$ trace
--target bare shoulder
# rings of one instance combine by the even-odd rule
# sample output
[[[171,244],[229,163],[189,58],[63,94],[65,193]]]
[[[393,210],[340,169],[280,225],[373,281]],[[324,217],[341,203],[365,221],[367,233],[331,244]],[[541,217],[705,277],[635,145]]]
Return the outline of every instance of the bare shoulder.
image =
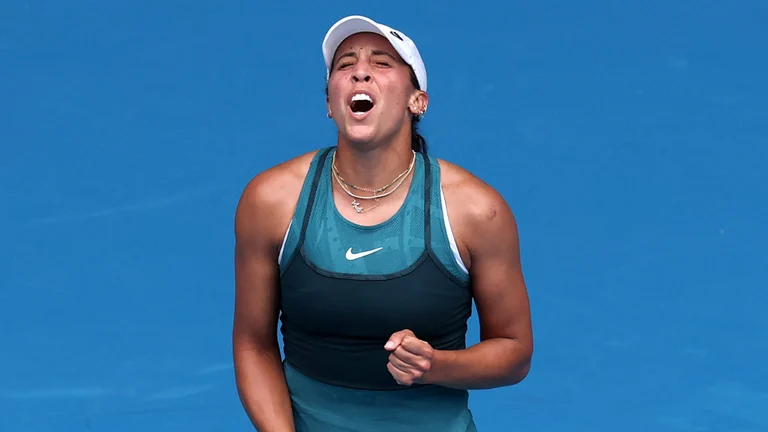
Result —
[[[470,257],[473,293],[478,312],[481,340],[504,338],[516,341],[518,355],[514,361],[519,366],[514,374],[514,382],[518,382],[528,374],[533,347],[533,340],[530,308],[526,284],[522,269],[517,226],[511,208],[498,191],[468,171],[448,162],[440,161],[443,187],[452,228],[457,241]]]
[[[489,224],[489,229],[500,223],[509,222],[509,218],[514,219],[510,206],[501,194],[493,187],[469,171],[453,163],[439,159],[441,170],[441,180],[447,204],[452,211],[458,216],[457,220],[471,223],[484,225]]]
[[[237,241],[243,241],[252,237],[260,237],[268,240],[272,243],[280,242],[296,207],[303,183],[308,171],[312,160],[317,150],[297,156],[259,173],[248,182],[244,188],[237,206],[235,217],[235,233]]]
[[[517,224],[510,205],[496,189],[466,169],[451,162],[439,159],[441,174],[441,183],[452,228],[457,241],[464,245],[470,255],[475,255],[487,249],[491,245],[507,244],[512,247],[517,247]],[[504,242],[498,240],[509,240]]]

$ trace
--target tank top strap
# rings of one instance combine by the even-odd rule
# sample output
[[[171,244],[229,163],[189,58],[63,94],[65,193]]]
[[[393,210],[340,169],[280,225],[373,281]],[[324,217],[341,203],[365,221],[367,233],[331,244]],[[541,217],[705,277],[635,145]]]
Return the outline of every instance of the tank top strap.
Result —
[[[432,243],[432,233],[431,224],[432,212],[431,212],[433,181],[433,175],[430,157],[428,155],[421,153],[416,154],[423,158],[424,176],[424,229],[425,251],[431,255],[433,254]]]
[[[297,255],[305,256],[308,252],[305,248],[307,239],[311,237],[312,247],[310,262],[326,269],[338,266],[329,256],[330,239],[325,238],[331,231],[335,237],[342,232],[348,244],[363,248],[362,244],[370,243],[370,250],[388,241],[408,242],[412,235],[413,240],[418,239],[418,245],[406,246],[410,252],[405,259],[411,259],[418,247],[423,255],[409,266],[416,265],[427,257],[435,258],[440,254],[436,252],[434,241],[440,241],[440,231],[442,217],[439,194],[439,171],[435,168],[433,159],[423,153],[416,153],[416,167],[414,174],[413,185],[409,187],[409,194],[400,210],[389,220],[377,227],[359,227],[340,218],[334,207],[329,168],[331,158],[336,146],[321,149],[313,160],[313,165],[306,178],[300,200],[292,222],[292,227],[286,241],[286,258],[281,260],[283,270],[287,269]],[[388,274],[398,271],[368,268],[364,270]],[[340,260],[342,267],[348,265],[347,261]],[[412,214],[414,219],[409,222],[407,214]],[[419,233],[408,234],[417,228]],[[394,264],[389,260],[385,266]],[[393,230],[400,230],[393,234]]]
[[[303,244],[307,227],[316,198],[318,185],[322,177],[322,171],[328,155],[334,147],[328,147],[319,150],[313,157],[301,190],[297,205],[286,233],[283,242],[279,255],[278,260],[281,275],[285,272],[295,258],[297,253]]]
[[[314,206],[318,188],[324,169],[324,167],[331,152],[336,147],[328,147],[320,151],[317,160],[317,166],[315,169],[310,185],[309,194],[307,200],[306,205],[299,232],[299,237],[297,247],[298,250],[302,247],[305,239],[307,228],[309,224]]]

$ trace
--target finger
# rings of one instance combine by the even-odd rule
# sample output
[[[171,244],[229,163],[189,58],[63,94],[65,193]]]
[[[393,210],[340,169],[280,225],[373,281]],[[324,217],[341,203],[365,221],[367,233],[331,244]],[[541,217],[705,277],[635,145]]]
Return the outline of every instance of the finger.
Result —
[[[401,332],[397,332],[397,333],[392,334],[387,342],[384,347],[385,349],[389,350],[393,350],[397,348],[401,343],[404,336]]]
[[[403,339],[408,336],[412,336],[413,332],[409,330],[402,330],[397,332],[396,332],[391,335],[388,341],[385,345],[385,349],[389,350],[393,350],[397,348],[401,344]]]
[[[392,352],[391,357],[397,358],[400,361],[412,367],[417,367],[423,362],[424,358],[405,349],[402,344]]]
[[[432,347],[426,342],[415,337],[407,336],[403,338],[403,339],[397,348],[402,348],[411,353],[418,356],[430,356],[432,352]]]
[[[431,359],[424,357],[415,355],[399,347],[396,351],[392,353],[391,358],[395,360],[401,364],[406,365],[412,374],[417,374],[419,379],[423,374],[429,372],[432,366],[432,362]]]
[[[408,374],[400,370],[391,363],[387,363],[387,368],[391,374],[398,384],[403,385],[410,386],[411,382]]]
[[[389,356],[389,363],[393,365],[396,368],[404,373],[409,374],[413,374],[419,372],[415,369],[419,368],[413,364],[411,364],[397,357],[394,353]]]

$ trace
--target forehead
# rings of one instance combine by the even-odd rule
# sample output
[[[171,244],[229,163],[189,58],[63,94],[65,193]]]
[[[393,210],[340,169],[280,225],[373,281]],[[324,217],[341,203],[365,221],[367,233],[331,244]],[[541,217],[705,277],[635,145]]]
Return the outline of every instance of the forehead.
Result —
[[[378,34],[370,33],[357,33],[345,39],[339,46],[335,54],[334,59],[338,58],[338,56],[345,53],[357,51],[358,52],[382,51],[387,53],[397,59],[402,61],[398,53],[385,37]]]

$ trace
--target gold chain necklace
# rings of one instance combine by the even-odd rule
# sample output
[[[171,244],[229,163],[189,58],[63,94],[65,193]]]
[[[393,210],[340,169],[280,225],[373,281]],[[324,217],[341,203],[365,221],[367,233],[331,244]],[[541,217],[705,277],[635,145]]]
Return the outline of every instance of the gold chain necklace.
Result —
[[[393,181],[386,185],[376,189],[371,189],[357,186],[348,182],[341,176],[339,171],[335,163],[335,155],[334,153],[332,167],[334,174],[338,180],[342,182],[347,186],[357,190],[369,192],[374,193],[372,194],[377,195],[395,184],[402,177],[408,174],[410,171],[407,169],[396,177]]]
[[[388,184],[379,188],[371,189],[360,187],[352,184],[343,179],[340,175],[336,163],[336,153],[334,152],[332,163],[332,172],[333,176],[343,191],[353,198],[351,204],[357,213],[362,213],[366,211],[371,210],[379,205],[379,200],[395,192],[404,182],[408,175],[413,169],[415,164],[416,154],[413,150],[413,157],[409,167]],[[375,200],[375,205],[366,209],[363,208],[357,200],[359,199],[364,200]],[[355,189],[373,193],[373,196],[362,196],[355,194],[349,189],[350,187]],[[394,186],[394,188],[386,192],[386,190]]]

